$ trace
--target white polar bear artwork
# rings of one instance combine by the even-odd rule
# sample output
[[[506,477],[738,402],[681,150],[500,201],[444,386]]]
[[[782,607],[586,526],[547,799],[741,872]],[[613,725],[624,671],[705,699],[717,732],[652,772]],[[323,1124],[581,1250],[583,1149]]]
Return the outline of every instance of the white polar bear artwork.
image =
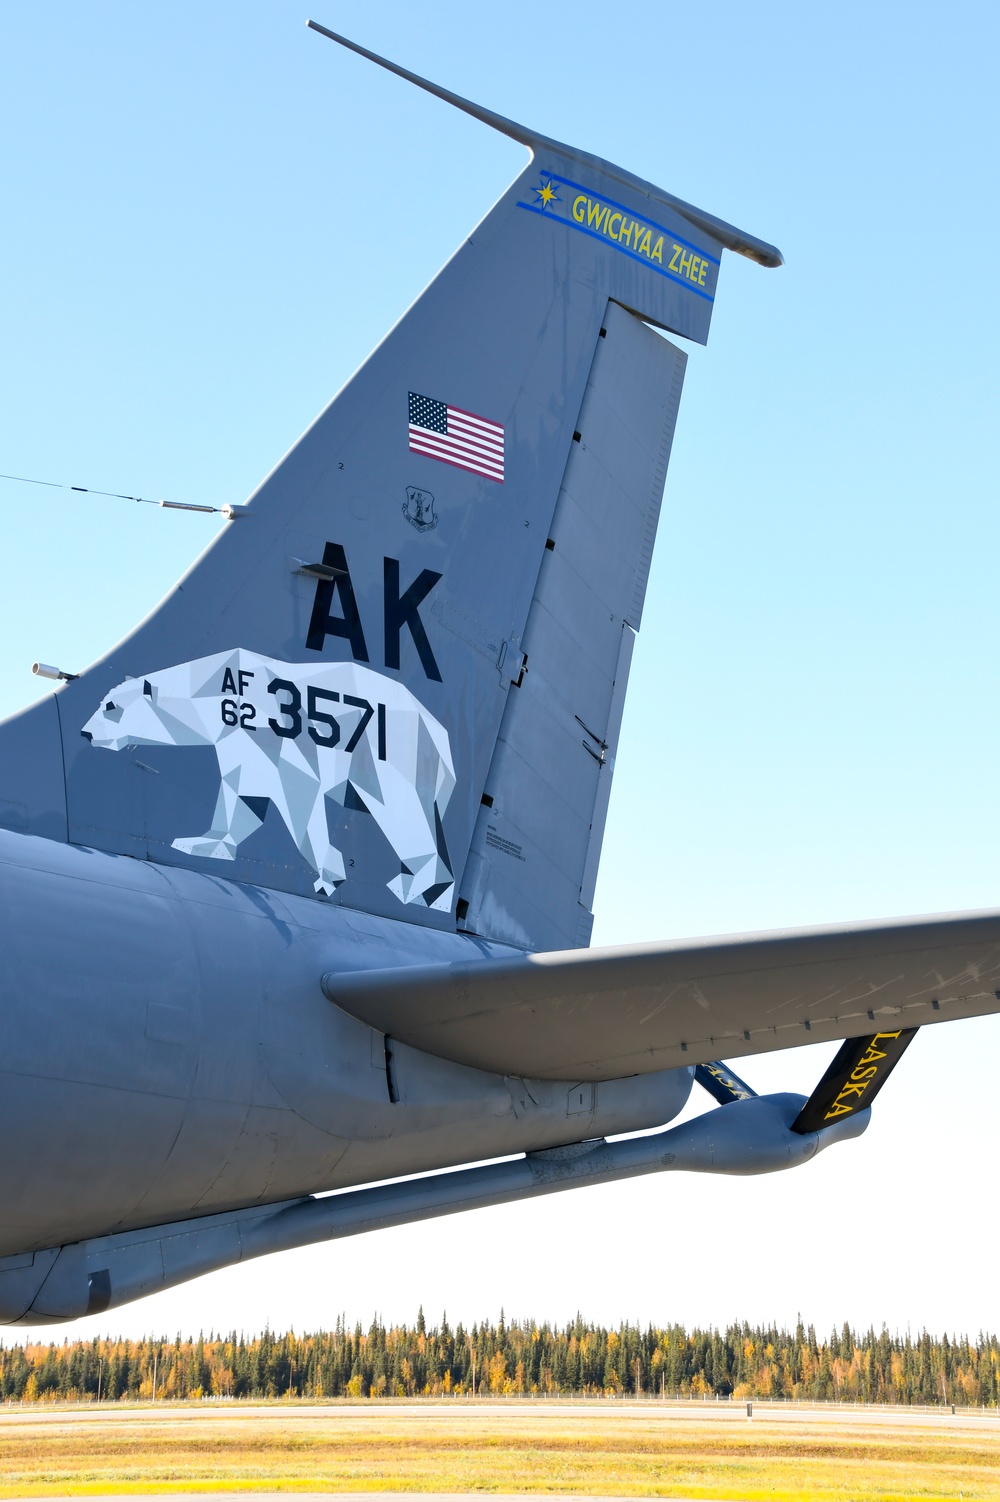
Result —
[[[346,878],[343,854],[330,843],[325,800],[372,815],[400,860],[401,873],[387,884],[401,903],[419,902],[438,911],[449,911],[454,881],[441,822],[455,783],[448,733],[405,686],[355,663],[284,663],[241,648],[128,679],[113,689],[81,731],[93,746],[117,751],[131,745],[215,746],[221,782],[211,828],[203,834],[173,839],[173,847],[192,856],[232,860],[240,843],[262,825],[268,801],[279,811],[301,854],[317,874],[315,891],[329,896]]]

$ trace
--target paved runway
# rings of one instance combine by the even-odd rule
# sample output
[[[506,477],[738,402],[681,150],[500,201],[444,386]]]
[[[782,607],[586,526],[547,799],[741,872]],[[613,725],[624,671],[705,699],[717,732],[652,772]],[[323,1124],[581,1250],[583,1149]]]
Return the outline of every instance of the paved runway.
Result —
[[[745,1403],[693,1402],[537,1401],[484,1402],[453,1399],[440,1402],[368,1401],[353,1403],[319,1403],[278,1401],[268,1404],[232,1401],[82,1405],[0,1407],[0,1428],[8,1424],[127,1420],[132,1423],[153,1422],[183,1423],[213,1419],[283,1422],[319,1418],[353,1424],[381,1424],[387,1416],[431,1423],[513,1419],[518,1421],[619,1419],[628,1422],[730,1422],[740,1425],[756,1424],[817,1423],[844,1426],[971,1428],[1000,1433],[1000,1410],[931,1408],[927,1409],[753,1402],[753,1418],[748,1420]]]

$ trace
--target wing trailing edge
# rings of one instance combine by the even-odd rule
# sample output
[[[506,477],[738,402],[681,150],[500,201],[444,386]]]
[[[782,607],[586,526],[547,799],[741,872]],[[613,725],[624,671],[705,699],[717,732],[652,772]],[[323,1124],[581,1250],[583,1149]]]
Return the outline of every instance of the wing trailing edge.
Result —
[[[590,950],[574,950],[447,964],[325,975],[321,983],[328,998],[350,1014],[405,1043],[453,1061],[494,1072],[545,1079],[602,1080],[874,1033],[873,1025],[885,1032],[1000,1012],[1000,911],[975,913]]]

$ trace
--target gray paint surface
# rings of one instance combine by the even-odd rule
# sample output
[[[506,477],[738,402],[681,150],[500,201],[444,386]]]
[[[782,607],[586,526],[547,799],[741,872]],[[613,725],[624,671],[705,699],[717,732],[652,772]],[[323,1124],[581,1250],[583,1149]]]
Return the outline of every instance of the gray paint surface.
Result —
[[[460,894],[470,905],[461,927],[526,948],[573,947],[590,941],[592,899],[635,631],[639,622],[687,356],[612,301],[606,309],[522,639],[525,667],[518,691],[509,693],[484,789],[489,801],[481,808]]]
[[[176,1285],[201,1272],[281,1250],[425,1219],[650,1173],[681,1170],[746,1176],[779,1171],[808,1162],[827,1146],[863,1134],[869,1122],[869,1111],[804,1136],[790,1130],[805,1098],[790,1093],[750,1098],[666,1131],[612,1143],[599,1139],[533,1152],[513,1160],[320,1198],[309,1197],[256,1210],[201,1218],[115,1236],[90,1238],[31,1258],[0,1259],[0,1318],[9,1323],[54,1322],[106,1309],[136,1297]]]
[[[688,1070],[588,1086],[582,1110],[571,1079],[547,1082],[465,1068],[390,1039],[332,1006],[322,993],[319,977],[330,968],[377,966],[401,957],[416,965],[507,951],[471,937],[366,915],[197,873],[33,837],[0,832],[0,951],[5,957],[0,1029],[0,1135],[18,1148],[0,1158],[0,1256],[33,1251],[70,1241],[352,1185],[669,1122],[691,1090]]]
[[[87,742],[80,733],[118,685],[237,648],[288,664],[364,661],[390,684],[404,685],[448,732],[457,784],[442,820],[452,870],[464,870],[519,651],[524,651],[529,612],[610,299],[687,338],[706,339],[721,245],[659,205],[666,262],[672,247],[694,246],[711,272],[706,289],[627,251],[623,245],[537,207],[549,173],[586,178],[587,193],[622,202],[628,224],[653,224],[654,208],[624,185],[602,179],[596,169],[550,156],[530,164],[403,319],[250,499],[248,512],[228,526],[178,586],[130,637],[57,693],[60,753],[51,704],[43,703],[0,727],[0,759],[18,827],[149,860],[206,870],[206,857],[177,850],[174,839],[210,829],[220,787],[217,760],[205,745],[144,746],[112,752]],[[503,484],[408,448],[408,394],[412,390],[504,427],[505,471]],[[452,930],[455,913],[401,905],[386,888],[401,866],[371,817],[347,808],[336,817],[336,842],[352,864],[332,902]],[[310,896],[316,875],[272,808],[219,874]],[[331,544],[343,550],[360,621],[353,635],[311,633],[323,582],[301,568],[322,560]],[[259,679],[235,702],[252,704],[260,742],[284,701]],[[404,512],[410,488],[433,494],[437,526],[419,531]],[[432,667],[409,624],[398,625],[398,599],[413,587],[420,596],[416,608]],[[556,929],[542,915],[536,931],[522,920],[515,925],[518,942],[550,948]],[[584,701],[592,673],[585,657],[573,665]],[[339,583],[328,613],[337,623],[346,609]],[[614,420],[611,408],[589,414],[595,427]],[[558,208],[576,191],[560,188]],[[631,476],[616,476],[622,494]],[[575,927],[560,942],[579,941]]]
[[[695,1059],[750,1052],[819,1036],[840,1036],[874,1005],[948,1017],[996,1009],[998,919],[589,955],[590,909],[634,634],[638,626],[686,357],[651,327],[705,343],[724,246],[776,266],[776,250],[618,168],[412,79],[530,147],[534,158],[428,288],[169,595],[121,644],[47,699],[0,725],[0,955],[0,1319],[73,1318],[263,1251],[580,1183],[673,1166],[718,1172],[771,1171],[863,1127],[789,1141],[797,1097],[730,1104],[671,1138],[671,1164],[652,1138],[610,1145],[593,1140],[671,1122],[687,1101]],[[457,1171],[386,1190],[356,1187],[434,1169]],[[521,1153],[495,1172],[456,1165]]]
[[[324,991],[347,1011],[419,1047],[472,1066],[526,1071],[543,1078],[567,1072],[592,1080],[727,1058],[994,1013],[1000,1009],[1000,913],[992,912],[834,926],[774,933],[482,959],[421,970],[391,968],[324,977]]]

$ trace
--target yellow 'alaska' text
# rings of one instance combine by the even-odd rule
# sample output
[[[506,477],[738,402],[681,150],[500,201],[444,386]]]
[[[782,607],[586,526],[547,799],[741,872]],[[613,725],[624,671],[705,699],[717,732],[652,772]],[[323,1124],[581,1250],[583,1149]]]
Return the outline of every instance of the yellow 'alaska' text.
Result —
[[[861,1105],[864,1094],[880,1071],[880,1063],[886,1059],[887,1053],[876,1046],[880,1040],[899,1040],[900,1032],[875,1034],[866,1051],[853,1070],[839,1092],[831,1107],[825,1114],[824,1120],[833,1119],[856,1110]]]
[[[714,1063],[710,1063],[704,1066],[708,1073],[720,1081],[733,1095],[735,1099],[743,1100],[752,1098],[751,1092],[747,1088],[736,1082],[732,1076],[719,1065]]]
[[[641,221],[586,194],[579,194],[572,203],[573,219],[578,223],[696,286],[705,287],[710,263],[707,259],[656,232]]]

